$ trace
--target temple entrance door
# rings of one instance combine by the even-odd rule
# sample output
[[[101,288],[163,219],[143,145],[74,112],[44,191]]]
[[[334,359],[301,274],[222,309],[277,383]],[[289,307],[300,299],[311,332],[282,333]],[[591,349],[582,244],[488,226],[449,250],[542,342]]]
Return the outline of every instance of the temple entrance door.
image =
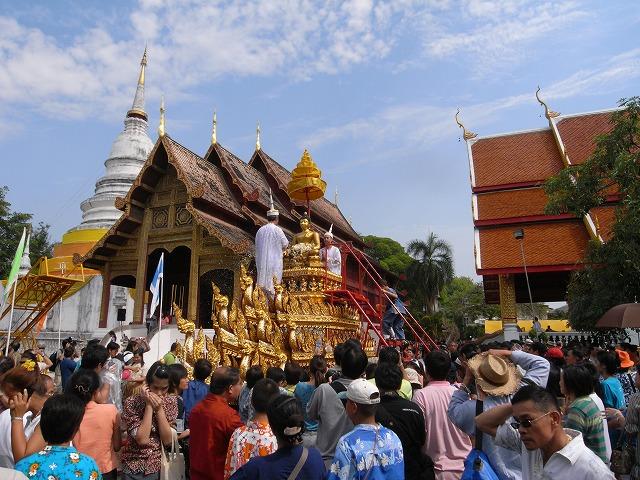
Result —
[[[220,289],[220,293],[229,297],[229,311],[233,301],[234,274],[232,270],[224,269],[216,269],[210,270],[201,275],[199,281],[198,310],[197,321],[197,325],[206,328],[212,328],[211,314],[212,312],[212,299],[213,293],[212,286],[212,282],[216,284]]]
[[[149,256],[147,264],[147,279],[146,290],[149,290],[150,284],[154,276],[161,253],[165,252],[163,286],[163,314],[172,313],[172,303],[176,303],[182,310],[184,319],[188,314],[189,275],[191,254],[191,249],[185,246],[180,246],[169,252],[164,249],[156,249]]]

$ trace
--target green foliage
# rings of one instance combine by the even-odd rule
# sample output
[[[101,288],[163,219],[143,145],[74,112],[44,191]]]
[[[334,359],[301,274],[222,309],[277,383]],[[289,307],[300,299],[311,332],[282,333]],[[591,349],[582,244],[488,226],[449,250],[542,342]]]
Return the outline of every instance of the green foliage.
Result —
[[[32,214],[17,212],[11,210],[11,205],[6,198],[8,187],[0,187],[0,278],[6,278],[9,273],[12,261],[24,227],[31,228],[32,232],[30,247],[30,258],[33,264],[40,256],[51,256],[52,246],[49,240],[48,231],[50,226],[41,222],[34,228],[31,222],[32,218]]]
[[[612,238],[605,243],[591,242],[586,253],[584,269],[573,274],[568,288],[569,320],[574,329],[591,330],[600,316],[608,309],[619,303],[633,302],[640,289],[640,188],[640,96],[620,101],[623,110],[613,113],[611,119],[613,128],[610,133],[597,137],[595,152],[584,164],[566,169],[547,181],[545,187],[549,200],[546,211],[551,214],[569,212],[580,217],[593,208],[605,204],[612,186],[616,186],[620,197],[616,210],[616,220],[612,230]]]
[[[440,293],[445,285],[452,280],[454,272],[452,256],[452,250],[448,242],[437,237],[434,233],[430,233],[425,241],[415,239],[408,244],[407,251],[415,260],[408,268],[408,279],[416,301],[420,303],[425,313],[432,313],[437,310],[437,303]]]
[[[495,305],[489,305],[485,303],[483,287],[481,283],[477,283],[467,277],[454,277],[443,289],[441,294],[440,303],[441,310],[447,319],[453,321],[461,332],[465,331],[466,326],[478,319],[487,319],[498,318],[500,314],[499,306]]]
[[[366,250],[370,256],[378,261],[383,268],[397,275],[405,273],[409,267],[413,260],[405,251],[401,244],[390,238],[380,237],[370,235],[363,237],[363,241],[372,247]]]

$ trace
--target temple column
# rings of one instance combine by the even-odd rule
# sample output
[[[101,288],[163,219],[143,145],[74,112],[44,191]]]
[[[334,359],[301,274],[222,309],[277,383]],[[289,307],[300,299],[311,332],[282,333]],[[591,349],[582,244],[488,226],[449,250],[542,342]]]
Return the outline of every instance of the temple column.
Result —
[[[99,324],[99,328],[106,328],[107,326],[109,308],[110,294],[110,289],[111,263],[107,262],[104,269],[102,273],[102,278],[103,282],[101,298],[101,308]]]
[[[188,314],[187,316],[190,321],[197,322],[199,285],[199,260],[201,248],[201,242],[200,227],[194,223],[192,233],[190,265],[189,285]]]
[[[504,340],[507,341],[519,339],[519,333],[517,329],[517,313],[515,289],[515,277],[511,274],[500,274],[499,279],[500,309],[504,335]]]
[[[144,304],[146,285],[146,278],[148,258],[148,237],[152,218],[150,209],[146,209],[144,213],[143,222],[140,228],[140,234],[138,238],[137,255],[138,261],[136,275],[136,285],[134,309],[133,320],[133,324],[145,324],[145,319]]]

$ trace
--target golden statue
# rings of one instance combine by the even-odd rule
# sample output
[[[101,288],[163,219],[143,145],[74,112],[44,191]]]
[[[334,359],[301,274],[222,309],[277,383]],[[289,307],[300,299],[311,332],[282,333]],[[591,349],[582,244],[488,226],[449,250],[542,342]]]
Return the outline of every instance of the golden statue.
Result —
[[[310,244],[314,251],[319,251],[320,247],[320,237],[318,233],[311,230],[309,217],[306,214],[300,219],[299,224],[301,228],[301,232],[294,235],[291,243],[293,247],[298,244]]]

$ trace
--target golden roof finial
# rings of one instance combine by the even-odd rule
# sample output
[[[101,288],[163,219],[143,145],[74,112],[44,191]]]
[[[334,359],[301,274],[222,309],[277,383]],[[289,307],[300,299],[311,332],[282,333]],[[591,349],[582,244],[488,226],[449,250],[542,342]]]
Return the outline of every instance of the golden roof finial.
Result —
[[[164,137],[165,135],[165,111],[164,96],[163,94],[161,98],[160,113],[160,121],[158,129],[158,133],[159,137]]]
[[[260,123],[258,121],[256,131],[256,150],[261,150],[261,146],[260,135],[261,131],[260,127]]]
[[[540,98],[539,93],[541,89],[538,85],[537,89],[536,94],[535,94],[538,101],[544,108],[545,110],[545,117],[550,120],[552,118],[554,118],[560,115],[560,114],[561,113],[550,110],[547,104]]]
[[[473,132],[467,130],[461,122],[460,123],[459,116],[460,110],[459,107],[455,115],[455,120],[458,125],[463,131],[463,137],[465,141],[467,141],[477,137],[477,134]]]
[[[213,117],[213,121],[212,134],[211,141],[212,145],[218,144],[217,143],[217,117],[216,112],[214,109]]]
[[[147,65],[147,47],[145,44],[145,48],[140,64],[141,68],[140,71],[138,83],[140,85],[144,85],[145,83],[145,69]]]

